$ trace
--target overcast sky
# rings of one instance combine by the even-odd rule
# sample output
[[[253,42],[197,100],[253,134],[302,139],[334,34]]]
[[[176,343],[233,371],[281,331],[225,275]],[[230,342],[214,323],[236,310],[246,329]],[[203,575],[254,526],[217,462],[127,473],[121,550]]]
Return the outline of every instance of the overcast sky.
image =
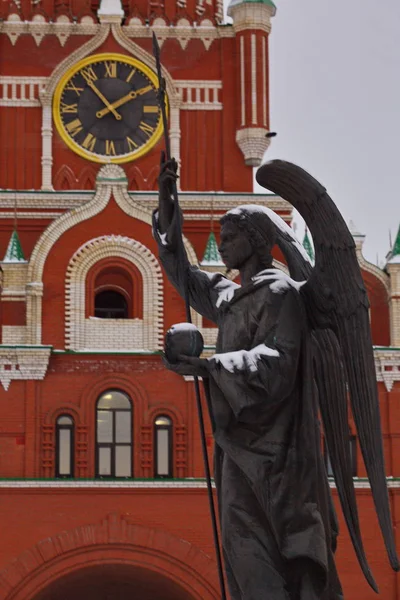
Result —
[[[271,129],[278,132],[278,137],[274,138],[265,158],[282,158],[295,162],[306,169],[324,184],[341,211],[346,221],[353,220],[359,231],[366,234],[364,256],[375,264],[377,253],[381,263],[389,247],[389,228],[395,238],[400,222],[400,202],[398,181],[400,177],[400,3],[396,0],[346,0],[275,0],[278,12],[274,18],[270,38],[270,73]],[[300,225],[297,233],[303,234]]]

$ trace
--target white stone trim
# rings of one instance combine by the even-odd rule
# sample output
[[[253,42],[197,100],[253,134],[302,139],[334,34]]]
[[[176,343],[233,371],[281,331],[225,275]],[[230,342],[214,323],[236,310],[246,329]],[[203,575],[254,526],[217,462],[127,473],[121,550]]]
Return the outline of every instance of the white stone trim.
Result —
[[[271,30],[271,19],[275,13],[275,9],[271,6],[259,3],[251,2],[253,3],[246,2],[248,3],[239,3],[232,6],[228,7],[228,14],[233,20],[233,27],[236,34],[241,31],[246,30],[256,30],[265,32],[269,34]]]
[[[263,35],[262,42],[262,77],[263,93],[263,126],[267,128],[267,104],[268,100],[267,95],[267,71],[268,67],[266,55],[266,50],[267,38]]]
[[[255,167],[260,165],[264,155],[270,144],[271,139],[266,137],[267,129],[258,127],[245,127],[247,128],[238,129],[236,133],[236,141],[244,157],[246,165]]]
[[[40,90],[46,85],[47,79],[46,77],[34,77],[0,76],[0,106],[27,107],[39,107],[41,106],[39,98]]]
[[[8,20],[0,23],[0,32],[8,36],[13,46],[21,35],[32,35],[38,47],[45,35],[55,35],[58,39],[61,46],[64,46],[67,40],[70,35],[82,35],[87,36],[96,35],[100,27],[90,16],[84,16],[79,23],[71,22],[66,15],[62,15],[57,18],[56,22],[52,23],[46,22],[41,15],[36,15],[32,21],[28,21],[22,22],[18,15],[14,14],[8,16]]]
[[[181,100],[181,110],[222,110],[223,106],[221,100],[222,80],[176,80],[175,84],[178,94]]]
[[[292,213],[293,208],[288,202],[272,194],[236,194],[220,192],[203,193],[189,192],[180,192],[179,197],[180,204],[183,210],[200,211],[196,213],[189,213],[184,218],[188,220],[210,218],[217,213],[223,213],[238,205],[245,204],[260,204],[278,212]],[[19,209],[49,210],[54,209],[66,210],[71,209],[76,209],[89,202],[93,197],[93,192],[82,193],[79,189],[75,192],[56,192],[50,193],[38,191],[34,192],[4,192],[0,191],[0,200],[1,208],[14,208],[16,200]],[[156,208],[158,201],[158,192],[127,192],[129,203],[135,202],[139,206],[150,210],[150,212]],[[33,218],[34,213],[26,213],[26,218]],[[8,216],[14,219],[14,211],[9,211]],[[63,212],[53,213],[42,213],[60,216]],[[18,218],[24,213],[18,212]],[[0,215],[4,215],[0,208]]]
[[[245,99],[246,101],[245,86],[245,67],[244,44],[244,40],[243,36],[240,36],[240,79],[241,101],[241,126],[244,127],[246,123],[246,104]]]
[[[252,33],[251,36],[251,87],[252,109],[252,124],[255,125],[257,124],[257,64],[256,41],[257,41],[256,34]]]
[[[18,212],[18,219],[55,219],[59,217],[63,212],[46,212]],[[15,212],[4,212],[0,211],[0,218],[5,219],[9,218],[10,219],[15,219]]]
[[[394,383],[400,381],[400,349],[374,347],[374,352],[377,382],[383,382],[388,392],[392,390]]]
[[[65,346],[69,350],[96,349],[112,351],[116,349],[132,351],[136,349],[153,350],[161,350],[163,346],[163,281],[161,268],[155,256],[141,243],[128,237],[117,235],[107,235],[90,240],[73,255],[67,269],[66,278],[66,317]],[[86,279],[89,271],[97,262],[108,257],[120,257],[134,264],[141,273],[143,285],[143,319],[110,320],[85,318],[86,292]]]
[[[0,480],[0,488],[6,489],[94,489],[104,490],[111,489],[146,489],[150,490],[157,489],[207,489],[207,484],[205,479],[194,479],[188,478],[183,480],[142,480],[116,481],[75,479],[71,480],[40,480],[36,479],[14,480]],[[367,479],[360,479],[356,477],[353,481],[355,489],[370,489],[370,485]],[[389,489],[400,489],[400,479],[390,477],[386,477],[387,485]],[[336,485],[333,478],[329,478],[329,482],[330,488],[335,489]],[[212,480],[212,487],[215,488],[214,480]]]
[[[47,370],[51,352],[51,347],[24,348],[22,347],[13,348],[0,345],[0,381],[6,391],[8,390],[10,383],[14,380],[43,380]]]

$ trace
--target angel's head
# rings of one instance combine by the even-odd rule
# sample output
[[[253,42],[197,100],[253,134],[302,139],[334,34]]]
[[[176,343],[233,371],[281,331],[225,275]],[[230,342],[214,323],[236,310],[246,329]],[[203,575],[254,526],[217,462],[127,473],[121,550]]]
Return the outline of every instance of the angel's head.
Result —
[[[252,256],[257,255],[259,265],[260,269],[270,268],[272,264],[271,250],[275,243],[276,234],[274,224],[263,209],[264,208],[253,205],[243,205],[229,211],[220,219],[221,231],[219,251],[224,262],[229,269],[240,269]]]

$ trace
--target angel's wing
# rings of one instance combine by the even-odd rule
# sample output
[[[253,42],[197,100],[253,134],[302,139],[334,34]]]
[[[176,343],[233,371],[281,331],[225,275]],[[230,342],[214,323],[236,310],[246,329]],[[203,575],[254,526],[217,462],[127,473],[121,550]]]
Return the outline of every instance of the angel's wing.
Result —
[[[276,160],[259,167],[256,177],[258,183],[291,203],[303,217],[313,237],[316,257],[315,266],[300,292],[304,296],[310,324],[314,331],[314,340],[320,351],[316,353],[317,367],[317,378],[323,389],[320,393],[321,411],[335,478],[345,517],[360,564],[371,586],[376,588],[365,558],[359,530],[353,483],[351,478],[348,443],[347,402],[344,380],[346,380],[362,452],[382,533],[392,568],[399,570],[390,512],[384,465],[378,394],[368,312],[369,304],[355,251],[354,241],[340,213],[322,185],[301,168],[285,161]],[[298,271],[299,255],[293,256],[293,248],[289,248]],[[341,368],[343,385],[336,383]],[[338,366],[343,356],[343,367]]]

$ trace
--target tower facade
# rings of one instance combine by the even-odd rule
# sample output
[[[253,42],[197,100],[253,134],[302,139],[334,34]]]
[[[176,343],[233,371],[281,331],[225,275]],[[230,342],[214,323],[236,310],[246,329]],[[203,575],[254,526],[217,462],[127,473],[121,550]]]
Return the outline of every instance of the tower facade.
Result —
[[[217,248],[218,218],[231,207],[247,202],[269,206],[290,222],[291,208],[281,197],[252,193],[253,167],[260,163],[269,141],[268,37],[275,8],[272,2],[231,2],[232,25],[223,24],[223,4],[218,0],[101,0],[8,0],[0,6],[0,247],[1,285],[0,308],[0,520],[3,542],[0,546],[0,600],[61,600],[66,597],[89,600],[125,600],[135,593],[143,599],[206,600],[220,598],[192,382],[165,370],[161,356],[164,334],[173,323],[185,321],[184,306],[162,272],[151,232],[151,215],[157,204],[157,177],[163,145],[151,35],[154,30],[161,46],[168,101],[168,122],[172,153],[178,162],[181,205],[185,213],[184,242],[190,261],[211,272],[222,268]],[[396,301],[391,289],[391,275],[364,261],[359,243],[359,258],[371,301],[371,316],[382,405],[388,475],[400,476],[396,447],[400,427],[395,409],[400,380],[398,351],[391,347],[389,303]],[[373,519],[367,519],[372,507],[361,458],[355,442],[354,462],[362,522],[366,522],[367,546],[373,568],[387,598],[393,598],[399,582],[388,570]],[[349,597],[364,600],[371,597],[358,569],[347,539],[342,536],[338,562]],[[207,354],[214,351],[216,326],[194,313],[192,318],[203,334]],[[399,510],[396,480],[391,481],[393,511]],[[206,433],[210,461],[212,457],[212,431],[206,418]]]

